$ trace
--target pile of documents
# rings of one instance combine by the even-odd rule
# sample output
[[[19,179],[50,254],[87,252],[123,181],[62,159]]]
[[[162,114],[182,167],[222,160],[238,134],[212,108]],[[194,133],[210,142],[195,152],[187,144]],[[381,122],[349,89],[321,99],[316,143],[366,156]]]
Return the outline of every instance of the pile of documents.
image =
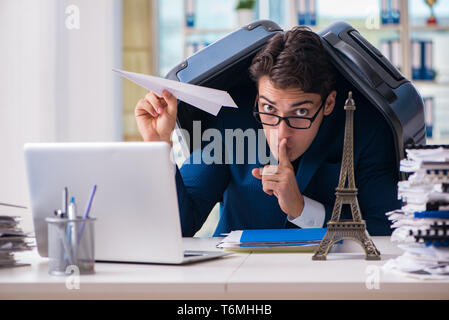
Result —
[[[322,239],[326,233],[327,228],[310,228],[306,229],[254,229],[233,231],[216,246],[227,251],[248,252],[292,252],[312,252],[317,249]]]
[[[0,215],[0,268],[9,267],[23,266],[28,264],[19,263],[14,257],[14,253],[32,249],[33,247],[31,243],[32,241],[29,236],[30,235],[23,232],[19,225],[20,221],[19,217],[12,216]]]
[[[383,266],[384,270],[398,273],[415,278],[426,279],[449,279],[449,150],[449,146],[425,146],[406,149],[407,158],[401,161],[400,170],[409,174],[408,180],[398,182],[398,196],[404,202],[401,209],[386,213],[394,229],[390,240],[397,242],[399,247],[404,250],[404,254],[394,259],[390,260]]]

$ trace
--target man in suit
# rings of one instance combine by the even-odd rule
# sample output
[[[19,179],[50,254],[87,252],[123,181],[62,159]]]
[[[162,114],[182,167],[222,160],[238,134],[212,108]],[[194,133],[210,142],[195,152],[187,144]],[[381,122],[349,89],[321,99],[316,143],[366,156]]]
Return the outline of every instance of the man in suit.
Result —
[[[250,121],[240,122],[234,114],[224,115],[235,128],[262,128],[271,153],[278,161],[278,165],[268,165],[259,161],[239,163],[230,159],[224,163],[196,163],[188,160],[176,173],[178,196],[183,236],[192,236],[200,229],[214,205],[221,200],[220,219],[214,235],[218,236],[223,233],[238,229],[299,227],[303,228],[324,227],[331,216],[341,164],[345,120],[343,107],[346,91],[336,96],[340,82],[318,35],[304,27],[296,27],[291,30],[274,35],[253,60],[249,70],[258,92],[252,113],[255,117]],[[354,95],[355,103],[360,106],[354,114],[354,165],[358,198],[363,218],[371,235],[387,235],[392,232],[384,213],[400,207],[396,189],[398,178],[392,133],[382,116],[372,108],[363,108],[364,97]],[[161,97],[151,92],[138,102],[135,112],[138,127],[144,141],[165,141],[171,144],[170,136],[175,126],[177,111],[177,100],[166,90]],[[351,218],[350,209],[344,206],[341,218]],[[224,145],[225,154],[233,154],[234,146]],[[203,149],[198,149],[191,155],[191,159],[202,153]],[[246,149],[256,150],[247,145]]]

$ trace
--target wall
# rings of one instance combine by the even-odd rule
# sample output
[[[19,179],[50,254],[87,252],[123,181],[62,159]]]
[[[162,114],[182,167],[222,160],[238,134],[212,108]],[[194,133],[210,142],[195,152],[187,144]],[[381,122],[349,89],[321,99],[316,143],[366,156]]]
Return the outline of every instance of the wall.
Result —
[[[157,53],[157,36],[157,26],[158,22],[157,13],[157,1],[153,0],[123,0],[123,67],[125,70],[144,74],[157,75]],[[147,94],[147,90],[126,79],[123,83],[123,133],[125,141],[141,141],[142,139],[138,131],[134,114],[134,110],[137,102]]]
[[[121,79],[112,73],[111,68],[121,68],[121,0],[98,0],[94,1],[82,0],[1,0],[0,6],[0,202],[9,202],[29,206],[28,194],[22,149],[25,142],[104,141],[122,141],[122,108]],[[0,208],[0,214],[23,215],[23,228],[27,231],[33,230],[30,210]],[[65,12],[69,5],[75,5],[79,10],[79,29],[69,29],[66,23],[70,15]]]

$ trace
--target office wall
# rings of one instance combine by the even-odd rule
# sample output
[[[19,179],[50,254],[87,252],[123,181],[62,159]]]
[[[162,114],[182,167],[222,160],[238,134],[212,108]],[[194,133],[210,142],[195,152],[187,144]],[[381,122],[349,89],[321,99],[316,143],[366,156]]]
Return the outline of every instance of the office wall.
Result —
[[[121,0],[70,0],[1,0],[0,6],[0,202],[10,202],[29,206],[28,194],[22,149],[25,142],[82,141],[115,141],[122,140],[122,113],[121,80],[111,72],[112,67],[121,68]],[[0,208],[0,214],[23,215],[23,228],[28,231],[32,230],[31,212],[27,210]],[[79,28],[73,28],[73,11],[66,12],[69,5],[74,5],[79,14]]]
[[[123,0],[122,5],[123,17],[122,15],[123,35],[123,66],[124,70],[140,73],[153,75],[157,75],[157,32],[158,18],[157,1],[143,0]],[[135,106],[139,99],[143,98],[148,91],[141,87],[130,81],[123,81],[123,136],[126,141],[143,141],[138,131],[134,113]]]

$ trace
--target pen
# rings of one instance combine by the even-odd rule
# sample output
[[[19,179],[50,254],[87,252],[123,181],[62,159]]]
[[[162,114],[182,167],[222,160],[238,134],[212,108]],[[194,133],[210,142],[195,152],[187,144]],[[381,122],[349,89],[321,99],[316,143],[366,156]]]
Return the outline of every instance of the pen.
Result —
[[[92,204],[93,199],[96,191],[97,185],[94,185],[92,190],[91,193],[88,203],[86,207],[85,212],[83,216],[83,219],[87,219],[89,214],[90,209]]]
[[[66,215],[67,215],[68,207],[67,203],[68,197],[68,188],[66,187],[64,187],[62,195],[62,213]]]
[[[76,219],[77,215],[76,210],[76,206],[75,199],[76,198],[72,197],[68,208],[68,218],[71,219]]]
[[[67,242],[67,240],[64,233],[62,229],[59,228],[59,225],[57,228],[57,231],[59,235],[62,242],[65,253],[64,258],[69,260],[69,264],[71,265],[75,264],[73,260],[73,256],[71,253],[71,251]]]
[[[75,198],[73,197],[72,196],[68,209],[68,218],[69,220],[68,225],[67,234],[72,251],[73,252],[72,257],[76,265],[77,261],[77,242],[76,226],[75,221],[69,221],[71,220],[75,220],[77,217]]]
[[[88,202],[83,216],[83,220],[87,219],[88,218],[91,207],[93,200],[97,187],[97,185],[94,185],[90,195],[89,200]],[[85,227],[85,222],[84,220],[79,231],[78,236],[78,245],[80,241]]]

